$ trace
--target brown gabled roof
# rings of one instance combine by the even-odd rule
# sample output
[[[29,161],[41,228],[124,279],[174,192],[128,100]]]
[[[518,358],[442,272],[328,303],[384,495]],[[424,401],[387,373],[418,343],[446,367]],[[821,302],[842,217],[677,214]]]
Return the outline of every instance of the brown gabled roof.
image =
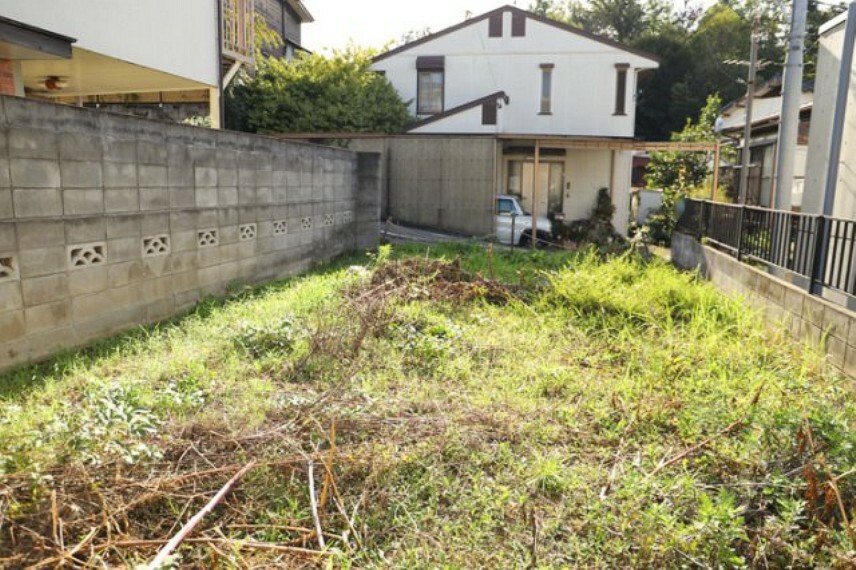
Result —
[[[489,95],[479,98],[434,115],[410,125],[408,131],[433,123],[454,115],[476,107],[480,105],[501,99],[508,105],[509,99],[508,95],[503,91],[499,91]]]
[[[425,36],[374,57],[372,62],[378,62],[392,56],[456,31],[485,20],[498,13],[511,12],[542,23],[592,40],[651,60],[660,63],[660,58],[650,53],[627,46],[609,38],[588,32],[576,27],[509,5],[505,5],[434,33]]]

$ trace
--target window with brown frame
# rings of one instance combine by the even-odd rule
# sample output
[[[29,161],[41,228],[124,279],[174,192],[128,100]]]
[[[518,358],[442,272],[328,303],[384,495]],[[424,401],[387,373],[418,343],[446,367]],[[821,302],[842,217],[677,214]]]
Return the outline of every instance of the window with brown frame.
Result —
[[[627,73],[629,68],[629,64],[616,64],[616,82],[615,105],[614,115],[626,115],[626,111]]]
[[[524,37],[526,34],[526,17],[524,14],[520,14],[514,13],[512,16],[512,37]]]
[[[417,60],[417,115],[432,115],[442,113],[444,109],[445,58],[441,56],[419,56]]]
[[[552,92],[552,81],[554,64],[550,63],[545,63],[540,65],[541,73],[541,81],[540,114],[547,115],[551,114]]]
[[[489,37],[494,38],[503,37],[503,13],[499,11],[499,13],[491,15],[489,19]]]

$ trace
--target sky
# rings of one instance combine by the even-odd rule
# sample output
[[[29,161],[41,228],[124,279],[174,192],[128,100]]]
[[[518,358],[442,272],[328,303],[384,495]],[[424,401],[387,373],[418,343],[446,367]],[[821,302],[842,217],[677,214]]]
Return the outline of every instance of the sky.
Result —
[[[422,30],[427,27],[434,32],[463,21],[469,12],[476,16],[503,5],[514,4],[526,10],[530,4],[529,0],[323,0],[304,0],[304,3],[315,18],[315,22],[302,26],[302,45],[311,51],[324,52],[325,48],[345,49],[351,39],[359,46],[381,48],[390,41],[397,41],[410,30]],[[710,5],[712,0],[703,0],[697,4]],[[677,4],[683,5],[683,0],[675,0]]]

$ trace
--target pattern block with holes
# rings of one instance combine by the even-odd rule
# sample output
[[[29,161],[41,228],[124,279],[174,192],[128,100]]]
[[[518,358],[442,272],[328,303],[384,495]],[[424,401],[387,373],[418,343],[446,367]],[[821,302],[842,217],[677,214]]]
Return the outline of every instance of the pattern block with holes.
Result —
[[[351,211],[345,211],[342,216],[342,219],[343,223],[351,223],[353,220],[353,212]]]
[[[323,227],[327,227],[335,225],[334,224],[334,215],[332,214],[326,214],[323,219]]]
[[[217,229],[207,229],[205,230],[201,230],[197,232],[197,243],[199,248],[211,247],[219,245],[219,234]]]
[[[18,272],[16,260],[14,256],[0,256],[0,282],[16,280],[18,277]]]
[[[257,224],[246,224],[239,227],[239,235],[240,241],[247,241],[255,239],[257,235]]]
[[[287,233],[288,226],[287,225],[287,221],[283,220],[273,221],[273,231],[274,235],[282,235]]]
[[[101,265],[106,262],[106,246],[104,242],[74,245],[68,247],[69,264],[70,268],[75,269],[84,268],[92,266]]]
[[[301,219],[301,229],[304,230],[311,230],[313,227],[313,221],[312,217],[305,217]]]
[[[170,243],[170,237],[166,234],[161,235],[153,236],[143,238],[142,247],[142,251],[143,257],[153,257],[167,255],[171,252]]]

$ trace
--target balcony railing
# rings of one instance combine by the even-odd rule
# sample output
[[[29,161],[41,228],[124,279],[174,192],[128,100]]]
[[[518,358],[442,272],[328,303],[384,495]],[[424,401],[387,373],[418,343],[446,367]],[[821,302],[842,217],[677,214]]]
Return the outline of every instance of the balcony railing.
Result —
[[[255,0],[222,0],[223,30],[222,37],[223,41],[222,52],[225,57],[240,62],[250,63],[254,60],[255,11]]]
[[[791,272],[806,278],[810,291],[817,295],[825,288],[856,297],[856,220],[846,220],[816,215],[687,199],[684,203],[684,210],[677,223],[678,231],[706,240],[712,244],[728,251],[737,258],[760,262]]]

